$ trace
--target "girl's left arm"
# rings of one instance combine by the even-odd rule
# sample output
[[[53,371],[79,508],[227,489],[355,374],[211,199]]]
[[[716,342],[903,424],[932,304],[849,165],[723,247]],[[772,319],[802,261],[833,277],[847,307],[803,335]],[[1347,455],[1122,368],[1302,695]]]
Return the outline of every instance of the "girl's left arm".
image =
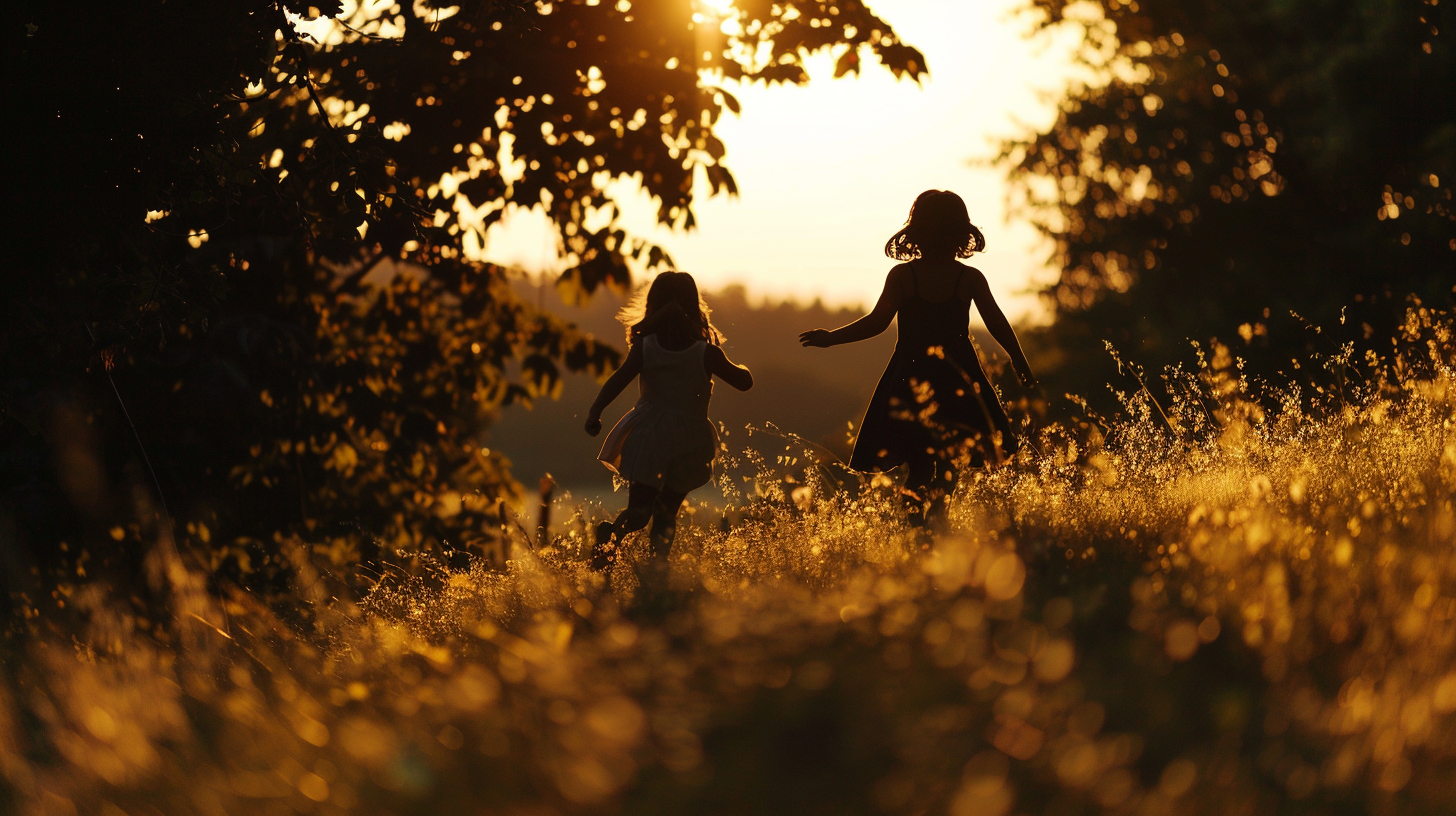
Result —
[[[753,378],[749,369],[745,366],[735,364],[730,360],[719,346],[709,344],[705,356],[705,366],[709,374],[716,376],[739,391],[747,391],[753,386]]]
[[[642,362],[642,353],[640,344],[634,344],[630,349],[623,363],[604,384],[589,411],[585,424],[585,431],[592,436],[596,436],[601,430],[600,415],[641,372]]]
[[[975,278],[973,299],[990,334],[1009,355],[1012,366],[1023,385],[1029,388],[1036,385],[1036,380],[1012,327],[992,295],[988,283],[982,274],[976,273]]]

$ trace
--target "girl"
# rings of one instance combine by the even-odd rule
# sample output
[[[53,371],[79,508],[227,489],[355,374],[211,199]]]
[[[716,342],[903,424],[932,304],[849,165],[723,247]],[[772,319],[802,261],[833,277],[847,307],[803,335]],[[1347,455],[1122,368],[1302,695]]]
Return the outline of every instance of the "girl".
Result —
[[[713,374],[741,392],[753,387],[751,371],[730,361],[720,347],[723,336],[709,321],[709,313],[690,274],[668,271],[655,278],[644,298],[639,295],[618,317],[627,327],[628,354],[622,366],[607,380],[590,410],[584,428],[593,437],[601,431],[600,413],[639,375],[640,396],[636,405],[611,429],[598,457],[607,468],[630,482],[628,505],[614,522],[598,524],[591,566],[599,571],[610,564],[623,537],[652,523],[650,538],[653,557],[665,560],[675,533],[675,518],[688,492],[710,481],[718,435],[707,416]]]
[[[930,190],[918,196],[905,226],[886,243],[885,253],[902,262],[889,272],[882,295],[870,314],[834,331],[815,329],[799,335],[804,347],[828,347],[878,336],[899,314],[899,337],[893,354],[866,411],[849,466],[855,470],[880,472],[908,463],[907,500],[913,521],[920,523],[943,512],[945,500],[956,485],[956,464],[982,465],[987,457],[998,460],[1013,442],[1007,417],[983,370],[969,336],[969,308],[974,302],[992,336],[1006,351],[1022,383],[1030,388],[1036,382],[1011,326],[995,302],[983,273],[957,261],[985,248],[983,233],[970,222],[963,199],[948,191]]]

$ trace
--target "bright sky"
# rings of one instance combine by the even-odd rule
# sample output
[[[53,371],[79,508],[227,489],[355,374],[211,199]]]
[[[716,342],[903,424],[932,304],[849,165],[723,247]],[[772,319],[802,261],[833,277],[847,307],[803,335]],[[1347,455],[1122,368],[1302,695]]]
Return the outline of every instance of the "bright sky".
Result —
[[[1028,290],[1053,274],[1046,264],[1050,249],[1027,222],[1007,220],[1005,170],[972,164],[995,156],[999,138],[1051,123],[1057,95],[1072,74],[1068,37],[1026,36],[1034,28],[1021,0],[871,0],[871,8],[925,55],[931,77],[921,85],[895,80],[888,70],[866,59],[860,75],[833,80],[833,56],[822,54],[807,65],[812,81],[804,87],[725,86],[742,102],[742,116],[725,115],[717,127],[741,195],[698,199],[698,230],[685,234],[652,228],[654,208],[640,193],[638,205],[626,207],[626,227],[654,238],[708,290],[739,282],[759,296],[816,298],[839,304],[873,304],[892,262],[883,255],[883,243],[901,226],[916,195],[929,188],[950,189],[965,198],[972,218],[987,236],[988,251],[970,261],[987,274],[999,303],[1012,318],[1040,318],[1040,305]],[[560,270],[544,231],[518,217],[488,236],[486,256],[535,272]]]

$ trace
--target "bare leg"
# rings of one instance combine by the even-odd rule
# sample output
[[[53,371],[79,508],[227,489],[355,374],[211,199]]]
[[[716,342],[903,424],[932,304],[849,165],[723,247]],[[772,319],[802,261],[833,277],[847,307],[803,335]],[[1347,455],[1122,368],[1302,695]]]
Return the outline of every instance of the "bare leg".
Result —
[[[947,513],[947,506],[950,495],[954,492],[958,479],[958,472],[953,461],[945,457],[937,457],[935,461],[936,470],[927,491],[927,524],[937,524],[943,521]]]
[[[659,497],[659,489],[647,485],[634,483],[629,486],[628,505],[618,516],[614,522],[600,524],[597,528],[591,561],[592,569],[602,570],[608,567],[615,558],[620,542],[627,534],[643,529],[653,520],[655,507]]]
[[[936,462],[934,457],[928,453],[911,459],[908,463],[908,471],[902,499],[908,522],[916,526],[924,526],[929,489],[936,475]]]
[[[653,557],[666,560],[675,536],[676,518],[687,495],[663,488],[658,494],[652,510],[652,529],[650,535],[651,548]]]
[[[910,522],[917,526],[923,526],[942,518],[946,511],[946,503],[957,482],[957,473],[953,463],[948,457],[927,454],[909,462],[906,486],[905,505]]]

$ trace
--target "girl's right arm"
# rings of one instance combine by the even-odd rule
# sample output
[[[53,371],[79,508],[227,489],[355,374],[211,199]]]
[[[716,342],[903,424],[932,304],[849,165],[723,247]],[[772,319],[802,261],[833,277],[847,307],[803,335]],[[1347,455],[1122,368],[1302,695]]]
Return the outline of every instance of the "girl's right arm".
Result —
[[[596,436],[601,430],[600,415],[641,372],[642,362],[642,353],[640,344],[634,344],[630,349],[623,363],[604,384],[596,399],[589,410],[584,429],[590,436]]]
[[[874,309],[864,317],[836,330],[815,329],[801,333],[799,337],[802,346],[826,348],[836,345],[855,342],[878,336],[886,330],[897,313],[900,302],[900,281],[901,275],[897,274],[902,267],[896,267],[887,277],[885,287]]]

